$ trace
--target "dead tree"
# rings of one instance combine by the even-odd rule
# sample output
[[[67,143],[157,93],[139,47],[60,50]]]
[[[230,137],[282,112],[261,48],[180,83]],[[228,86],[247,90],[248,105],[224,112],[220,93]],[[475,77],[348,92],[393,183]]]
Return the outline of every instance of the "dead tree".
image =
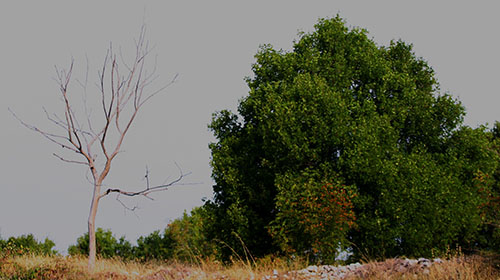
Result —
[[[175,81],[175,77],[171,82],[160,86],[154,90],[148,89],[156,78],[156,62],[151,72],[147,72],[146,59],[150,53],[150,49],[145,39],[145,28],[143,27],[135,46],[135,59],[130,63],[125,63],[120,51],[118,58],[114,52],[111,45],[106,54],[102,67],[98,73],[97,91],[98,109],[101,113],[97,117],[89,110],[87,102],[87,91],[88,61],[86,78],[84,83],[77,80],[82,87],[84,93],[83,106],[79,109],[85,113],[76,113],[74,101],[74,95],[69,94],[69,86],[72,79],[73,60],[68,70],[60,70],[56,68],[56,80],[60,90],[63,109],[63,114],[50,114],[45,110],[48,120],[58,127],[59,133],[48,132],[25,122],[11,111],[14,116],[26,127],[39,133],[50,141],[60,146],[64,150],[68,150],[77,154],[79,159],[68,158],[55,153],[54,156],[67,163],[81,164],[88,167],[93,187],[93,193],[88,220],[89,250],[88,267],[91,272],[94,268],[96,256],[95,221],[100,199],[112,193],[128,196],[147,196],[153,192],[165,190],[170,186],[176,184],[186,176],[179,167],[179,176],[174,180],[165,184],[150,187],[147,171],[146,175],[146,185],[143,190],[133,192],[124,190],[120,188],[109,188],[102,191],[104,181],[111,170],[112,162],[120,152],[120,148],[138,113],[145,103],[157,94],[162,92]]]

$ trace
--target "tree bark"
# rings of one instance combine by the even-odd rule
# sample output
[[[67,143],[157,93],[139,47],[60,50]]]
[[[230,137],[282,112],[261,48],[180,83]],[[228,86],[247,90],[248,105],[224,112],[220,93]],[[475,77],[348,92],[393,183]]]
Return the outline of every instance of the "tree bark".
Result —
[[[88,226],[89,246],[88,269],[90,272],[94,271],[96,259],[96,245],[95,224],[95,220],[99,202],[100,196],[100,189],[101,185],[97,183],[94,187],[94,191],[88,220]]]

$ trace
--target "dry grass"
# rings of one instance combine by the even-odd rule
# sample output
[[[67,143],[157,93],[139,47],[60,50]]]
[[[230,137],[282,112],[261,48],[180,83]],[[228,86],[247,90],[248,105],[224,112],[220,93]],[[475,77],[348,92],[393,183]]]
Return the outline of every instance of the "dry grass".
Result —
[[[69,279],[80,280],[93,279],[97,280],[106,279],[137,279],[152,280],[175,279],[260,279],[266,275],[272,275],[275,269],[282,273],[291,269],[299,268],[299,266],[288,265],[280,259],[265,258],[252,264],[248,262],[236,261],[228,267],[217,261],[199,259],[199,264],[193,265],[176,262],[153,262],[145,263],[130,261],[123,262],[117,259],[101,259],[97,261],[95,270],[91,275],[87,270],[87,259],[82,257],[67,257],[57,256],[53,257],[29,255],[22,256],[8,257],[0,260],[0,279]]]
[[[87,259],[80,257],[63,257],[59,256],[53,257],[26,255],[21,256],[10,257],[3,260],[0,269],[0,276],[6,279],[32,279],[73,279],[77,280],[82,279],[140,279],[137,275],[146,275],[154,272],[157,268],[151,265],[132,262],[124,262],[117,260],[108,260],[104,259],[97,262],[95,272],[91,276],[87,271]]]
[[[471,256],[458,256],[439,264],[433,264],[428,270],[418,269],[403,272],[399,272],[394,268],[398,260],[392,259],[381,262],[373,262],[366,264],[362,273],[347,279],[350,279],[411,279],[434,280],[443,279],[452,280],[456,279],[465,280],[473,279],[496,280],[500,280],[500,271],[498,268],[498,256],[485,256],[475,255]]]
[[[87,259],[80,257],[55,257],[33,256],[25,256],[11,257],[0,259],[0,280],[9,279],[53,279],[58,280],[67,279],[82,280],[93,279],[97,280],[110,279],[140,279],[149,280],[182,279],[262,279],[266,276],[273,275],[274,270],[279,273],[275,279],[305,279],[294,274],[288,273],[288,278],[283,277],[287,271],[298,270],[308,265],[301,259],[290,264],[282,259],[269,257],[258,260],[254,262],[236,261],[231,265],[227,266],[212,260],[201,260],[195,265],[184,264],[176,262],[160,263],[144,263],[129,261],[125,262],[115,259],[106,259],[98,260],[95,271],[92,275],[86,271],[87,265]],[[366,265],[362,273],[348,279],[484,279],[488,280],[500,279],[500,274],[498,270],[498,256],[475,256],[459,256],[440,264],[434,264],[426,274],[416,271],[403,273],[394,271],[391,267],[394,260],[387,260],[383,262],[371,262]]]

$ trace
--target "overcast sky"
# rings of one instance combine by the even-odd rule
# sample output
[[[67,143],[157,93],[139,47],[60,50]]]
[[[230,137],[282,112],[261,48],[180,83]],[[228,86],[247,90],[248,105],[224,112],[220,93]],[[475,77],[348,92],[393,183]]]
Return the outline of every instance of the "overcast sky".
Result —
[[[41,239],[48,237],[56,242],[58,250],[64,252],[86,229],[92,188],[85,178],[85,167],[64,163],[51,155],[61,149],[18,123],[6,108],[11,108],[25,121],[47,130],[54,128],[45,118],[42,106],[55,113],[61,110],[58,87],[55,81],[54,64],[63,69],[75,58],[75,78],[84,79],[87,56],[89,61],[89,77],[92,85],[111,41],[115,47],[121,45],[125,57],[132,57],[131,49],[143,23],[147,24],[147,38],[154,47],[153,53],[158,55],[158,73],[162,81],[169,82],[177,72],[179,77],[176,83],[144,107],[125,141],[123,152],[116,159],[106,184],[134,189],[144,186],[143,178],[146,164],[149,168],[152,183],[161,183],[170,176],[177,176],[175,162],[186,172],[193,172],[184,182],[196,184],[175,187],[154,195],[155,200],[139,199],[130,202],[130,206],[140,206],[134,213],[125,211],[112,195],[102,199],[97,216],[97,226],[110,229],[117,237],[124,235],[132,241],[155,230],[163,230],[168,222],[202,203],[202,197],[212,197],[209,143],[213,138],[207,128],[212,113],[224,109],[235,110],[239,99],[249,93],[243,77],[251,75],[251,65],[259,45],[268,43],[289,51],[299,31],[311,32],[318,18],[332,17],[339,13],[349,25],[365,28],[379,45],[388,45],[391,39],[400,39],[413,44],[416,54],[426,59],[436,72],[443,92],[448,92],[459,99],[467,109],[466,124],[474,127],[500,119],[498,81],[500,77],[500,50],[498,6],[495,1],[348,1],[292,1],[288,0],[246,1],[119,1],[115,0],[97,1],[7,1],[0,3],[0,91],[2,95],[0,110],[1,143],[0,150],[0,236],[4,238],[30,233]],[[82,94],[74,86],[75,94]]]

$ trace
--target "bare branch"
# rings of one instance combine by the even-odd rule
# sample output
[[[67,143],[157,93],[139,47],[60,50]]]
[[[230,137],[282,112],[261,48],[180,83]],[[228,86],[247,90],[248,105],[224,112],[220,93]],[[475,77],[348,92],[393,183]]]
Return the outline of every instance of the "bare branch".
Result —
[[[54,118],[51,117],[48,112],[45,108],[46,107],[42,107],[42,108],[45,113],[48,120],[52,122],[56,125],[63,129],[66,129],[67,124],[62,121],[56,114],[52,114],[54,115]]]
[[[55,139],[62,139],[67,140],[67,138],[66,137],[50,133],[43,131],[32,125],[30,125],[25,122],[21,119],[9,108],[8,109],[10,113],[24,126],[29,129],[39,133],[50,141],[62,147],[78,153],[79,153],[79,151],[73,147],[63,143]]]
[[[100,88],[102,99],[102,106],[104,113],[106,119],[108,119],[108,113],[106,108],[105,97],[105,87],[104,85],[105,81],[105,77],[106,67],[108,62],[108,58],[110,54],[110,49],[108,49],[108,50],[105,57],[101,71],[99,72]]]
[[[139,107],[140,107],[151,98],[159,93],[163,91],[168,87],[174,83],[175,83],[179,75],[178,72],[170,82],[154,92],[145,98],[139,105]]]
[[[60,86],[60,90],[63,96],[65,107],[65,115],[67,126],[68,140],[77,150],[81,151],[82,145],[75,124],[75,117],[70,104],[67,94],[68,86],[71,78],[74,62],[73,58],[70,67],[67,73],[65,69],[57,73],[59,78]],[[76,139],[76,142],[73,140]]]
[[[91,117],[92,110],[88,108],[87,95],[87,89],[89,73],[89,60],[87,54],[85,56],[86,60],[86,64],[85,81],[82,83],[80,80],[76,79],[77,83],[81,86],[83,91],[82,98],[85,115],[89,131],[80,131],[90,137],[95,137],[95,133],[92,126]],[[89,147],[89,143],[86,137],[85,136],[85,140],[87,147],[88,149]],[[87,148],[87,151],[90,155],[90,152]]]
[[[88,166],[88,162],[78,161],[72,160],[68,160],[60,156],[55,153],[52,154],[59,159],[64,162],[71,163],[86,165]]]
[[[89,69],[89,60],[87,54],[85,55],[86,61],[86,68],[85,81],[83,83],[78,79],[76,79],[77,83],[81,86],[85,93],[87,92],[88,79]]]
[[[120,194],[117,194],[116,199],[124,208],[125,209],[133,212],[134,211],[137,209],[139,209],[139,207],[137,205],[131,208],[132,207],[129,207],[119,199]]]
[[[131,71],[132,73],[131,66],[130,68],[126,62],[126,61],[123,57],[123,55],[121,47],[119,47],[119,52],[120,58],[122,62],[122,64],[126,67],[130,74]]]
[[[140,191],[135,192],[125,191],[121,189],[115,188],[108,188],[104,193],[100,195],[100,199],[101,198],[111,193],[115,192],[120,194],[123,195],[131,197],[136,196],[141,196],[141,195],[152,200],[152,198],[148,196],[150,194],[154,192],[167,190],[169,187],[180,184],[178,184],[182,179],[191,174],[191,173],[184,174],[177,164],[176,164],[179,169],[180,175],[174,180],[166,184],[158,185],[159,186],[150,187],[148,181],[146,188]],[[147,172],[145,178],[148,178],[148,174]]]
[[[85,176],[86,179],[89,184],[94,185],[95,185],[95,182],[90,179],[89,176],[89,172],[92,170],[88,169],[87,170]]]
[[[150,188],[149,175],[149,171],[147,165],[146,167],[146,173],[144,177],[146,181],[146,189],[149,190]]]

